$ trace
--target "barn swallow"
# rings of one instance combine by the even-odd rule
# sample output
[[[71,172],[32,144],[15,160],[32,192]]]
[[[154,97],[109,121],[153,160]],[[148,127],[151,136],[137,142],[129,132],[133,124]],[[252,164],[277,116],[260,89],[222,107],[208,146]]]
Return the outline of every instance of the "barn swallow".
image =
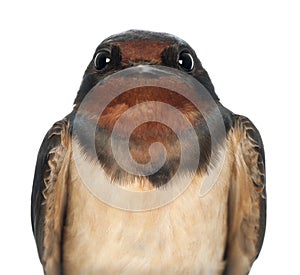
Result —
[[[221,104],[208,74],[197,57],[195,51],[184,41],[170,34],[135,30],[131,30],[107,38],[98,46],[86,70],[71,113],[61,120],[55,123],[45,136],[38,154],[34,178],[31,201],[32,226],[40,260],[45,274],[222,274],[237,275],[248,274],[262,247],[266,222],[266,200],[264,148],[259,132],[248,118],[233,113]],[[190,184],[177,196],[158,207],[150,207],[145,210],[133,211],[112,205],[100,199],[85,181],[98,182],[134,193],[129,201],[122,200],[124,208],[134,202],[134,194],[162,190],[168,199],[168,191],[181,182],[185,175],[191,174],[193,164],[195,170]],[[116,135],[116,147],[121,159],[130,162],[124,151],[118,148],[127,135],[131,157],[140,165],[140,174],[129,171],[119,165],[112,150],[111,135]],[[204,179],[216,174],[213,183],[204,195],[200,194]],[[166,105],[178,110],[184,120],[173,118]],[[164,161],[157,171],[150,170],[162,157]],[[186,150],[185,165],[180,166],[182,150]],[[163,152],[157,147],[150,145],[154,143],[161,143],[165,148]],[[159,121],[153,121],[153,117],[169,121],[169,126]],[[216,126],[217,114],[219,114],[222,127]],[[136,128],[135,121],[147,121]],[[137,104],[141,107],[127,115]],[[216,151],[223,156],[222,161],[215,155]],[[126,112],[122,123],[116,124]],[[201,88],[189,88],[190,83]],[[149,203],[146,196],[142,203]],[[118,197],[112,192],[111,198]],[[151,166],[144,165],[151,161]]]

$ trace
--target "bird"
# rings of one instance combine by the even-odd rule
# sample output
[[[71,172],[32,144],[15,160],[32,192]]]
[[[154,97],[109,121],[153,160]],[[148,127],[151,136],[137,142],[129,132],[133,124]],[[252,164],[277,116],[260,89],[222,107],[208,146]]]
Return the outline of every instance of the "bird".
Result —
[[[171,34],[141,30],[130,30],[107,37],[97,48],[85,72],[71,112],[52,126],[45,136],[38,153],[33,182],[31,201],[31,221],[39,258],[45,274],[205,274],[241,275],[249,273],[262,248],[266,224],[266,191],[264,147],[259,131],[247,117],[234,113],[222,105],[209,76],[193,49],[183,40]]]

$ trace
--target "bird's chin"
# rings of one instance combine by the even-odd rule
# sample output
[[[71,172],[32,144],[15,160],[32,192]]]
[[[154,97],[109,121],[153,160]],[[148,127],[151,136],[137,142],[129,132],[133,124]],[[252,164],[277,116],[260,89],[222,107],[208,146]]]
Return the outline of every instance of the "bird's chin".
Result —
[[[208,103],[211,99],[207,90],[197,81],[192,82],[193,78],[185,73],[178,70],[162,66],[139,65],[139,66],[128,68],[113,74],[100,81],[86,96],[79,107],[77,105],[77,114],[87,117],[101,128],[115,133],[122,137],[132,134],[132,138],[144,140],[152,139],[156,137],[170,135],[171,129],[176,133],[194,128],[203,122],[203,113],[208,113],[213,106]]]
[[[129,153],[133,160],[140,164],[152,163],[152,166],[163,161],[168,164],[168,171],[176,170],[183,150],[194,160],[200,153],[192,149],[191,144],[200,143],[200,139],[209,144],[207,131],[208,131],[203,114],[208,114],[216,105],[210,104],[211,98],[209,94],[201,84],[185,73],[174,69],[161,66],[150,66],[146,65],[129,68],[113,74],[100,81],[86,96],[76,111],[78,125],[84,129],[77,135],[81,144],[86,147],[95,148],[99,160],[106,163],[102,164],[110,170],[114,161],[114,152],[111,148],[115,147],[121,159],[125,160],[129,158]]]

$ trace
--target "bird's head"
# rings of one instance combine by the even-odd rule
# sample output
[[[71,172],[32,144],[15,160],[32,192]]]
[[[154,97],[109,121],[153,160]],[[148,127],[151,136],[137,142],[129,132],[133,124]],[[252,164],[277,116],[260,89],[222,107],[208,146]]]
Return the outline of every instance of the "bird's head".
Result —
[[[215,100],[219,100],[214,90],[214,87],[207,72],[203,67],[195,52],[186,42],[179,38],[169,34],[137,30],[131,30],[111,36],[104,40],[97,48],[85,72],[81,86],[74,103],[78,105],[89,91],[102,79],[111,74],[129,67],[141,65],[159,65],[179,70],[194,77],[207,89]]]
[[[129,152],[136,163],[143,164],[151,163],[147,166],[139,167],[142,175],[146,175],[154,185],[164,184],[175,172],[179,165],[182,154],[184,150],[188,156],[185,167],[191,167],[191,162],[196,163],[197,167],[206,167],[209,161],[211,141],[207,124],[205,119],[210,113],[218,105],[218,99],[208,74],[202,66],[193,49],[184,41],[170,34],[135,30],[131,30],[123,33],[111,36],[103,41],[97,48],[85,72],[80,89],[75,100],[75,112],[82,130],[78,135],[81,142],[86,147],[96,148],[98,158],[109,175],[113,178],[122,177],[124,170],[118,168],[111,149],[110,136],[114,133],[118,140],[116,147],[125,163],[129,158],[126,150],[118,147],[128,139]],[[97,126],[96,136],[86,127],[90,124]],[[158,172],[148,176],[150,168],[161,166]],[[159,146],[152,146],[158,143],[163,144],[164,150]],[[191,132],[196,133],[193,140]],[[201,156],[198,150],[201,146]]]

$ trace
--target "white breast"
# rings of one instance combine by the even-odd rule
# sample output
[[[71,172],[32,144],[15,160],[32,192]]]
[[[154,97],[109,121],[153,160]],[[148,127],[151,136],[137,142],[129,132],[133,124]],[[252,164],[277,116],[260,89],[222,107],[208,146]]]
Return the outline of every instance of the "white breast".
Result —
[[[226,243],[227,215],[227,200],[231,159],[228,155],[215,185],[204,197],[200,195],[201,184],[203,180],[202,176],[198,175],[189,186],[186,191],[170,203],[160,208],[142,212],[131,212],[114,208],[102,202],[93,195],[81,180],[74,162],[70,163],[70,176],[68,184],[68,210],[64,234],[63,261],[66,274],[174,274],[221,274],[223,267],[223,254]],[[82,157],[79,162],[88,169],[96,169],[104,174],[100,166],[93,166]]]

